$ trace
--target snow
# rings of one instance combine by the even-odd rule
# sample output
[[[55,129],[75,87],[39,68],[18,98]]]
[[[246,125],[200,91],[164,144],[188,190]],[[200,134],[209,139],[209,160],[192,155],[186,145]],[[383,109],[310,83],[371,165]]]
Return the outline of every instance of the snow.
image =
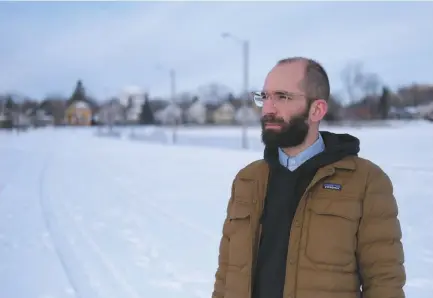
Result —
[[[121,137],[98,134],[94,128],[58,129],[46,128],[18,134],[0,131],[0,297],[15,298],[119,298],[153,297],[158,298],[179,298],[210,297],[217,263],[218,246],[232,179],[240,168],[262,155],[258,128],[249,128],[248,133],[251,150],[240,151],[240,129],[226,128],[178,128],[179,145],[170,145],[170,129],[134,129],[134,139],[130,139],[130,128],[119,129]],[[428,123],[416,122],[395,124],[389,127],[355,128],[325,128],[333,131],[351,133],[361,138],[361,156],[369,158],[381,166],[393,180],[400,211],[406,257],[407,280],[406,293],[409,298],[428,298],[433,290],[433,232],[427,229],[433,225],[431,213],[433,209],[433,126]]]

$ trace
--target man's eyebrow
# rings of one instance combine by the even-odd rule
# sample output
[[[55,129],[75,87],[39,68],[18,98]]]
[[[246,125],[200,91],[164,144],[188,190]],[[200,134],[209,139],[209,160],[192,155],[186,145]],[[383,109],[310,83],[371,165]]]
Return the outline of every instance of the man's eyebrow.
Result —
[[[273,92],[277,94],[278,94],[291,96],[296,94],[295,92],[291,92],[284,90],[277,90]]]
[[[293,93],[283,90],[262,90],[261,92],[267,93],[271,92],[276,93],[289,94],[293,94]]]

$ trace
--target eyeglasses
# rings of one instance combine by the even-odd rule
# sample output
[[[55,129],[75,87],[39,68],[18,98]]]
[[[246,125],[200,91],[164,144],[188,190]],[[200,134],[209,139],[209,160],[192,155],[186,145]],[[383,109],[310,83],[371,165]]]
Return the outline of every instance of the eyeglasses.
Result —
[[[276,91],[272,92],[252,92],[251,95],[254,102],[257,107],[263,107],[265,101],[270,99],[273,102],[274,106],[281,105],[283,105],[289,101],[293,100],[297,97],[306,97],[306,95],[298,93],[292,93],[281,91]]]

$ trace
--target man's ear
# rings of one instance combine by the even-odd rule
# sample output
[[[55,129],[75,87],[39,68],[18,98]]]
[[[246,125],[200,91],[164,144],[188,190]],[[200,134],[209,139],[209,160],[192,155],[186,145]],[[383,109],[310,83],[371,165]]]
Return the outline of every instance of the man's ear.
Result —
[[[323,119],[326,114],[328,110],[328,102],[322,99],[316,99],[312,104],[310,108],[310,120],[313,122],[319,122]]]

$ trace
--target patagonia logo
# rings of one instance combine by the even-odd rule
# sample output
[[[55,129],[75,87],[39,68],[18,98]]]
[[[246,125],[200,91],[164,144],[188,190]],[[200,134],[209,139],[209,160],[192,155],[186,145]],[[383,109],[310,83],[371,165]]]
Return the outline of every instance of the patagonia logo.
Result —
[[[342,185],[333,183],[324,183],[323,186],[324,189],[338,190],[339,192],[342,188]]]

